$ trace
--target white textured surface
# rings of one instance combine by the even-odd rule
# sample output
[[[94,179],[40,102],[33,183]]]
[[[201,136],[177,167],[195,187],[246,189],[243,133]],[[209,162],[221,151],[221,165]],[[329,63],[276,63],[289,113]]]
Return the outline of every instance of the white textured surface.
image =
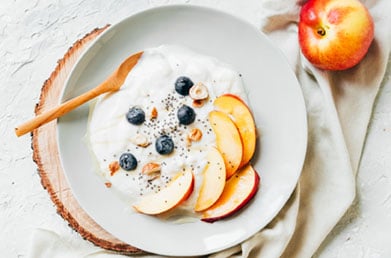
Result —
[[[116,0],[94,0],[90,1],[76,0],[71,1],[27,0],[14,1],[4,0],[0,4],[0,176],[0,257],[25,257],[33,230],[37,228],[48,229],[74,241],[83,241],[58,214],[47,193],[42,187],[32,159],[29,136],[18,138],[14,135],[13,127],[33,116],[34,107],[38,100],[41,86],[56,66],[56,62],[76,40],[96,27],[101,27],[108,23],[112,24],[135,12],[149,7],[163,4],[180,3],[210,6],[232,13],[257,25],[263,13],[256,0],[241,1],[211,0],[174,1],[164,0]],[[391,257],[391,250],[389,234],[391,230],[391,139],[391,94],[390,67],[388,67],[388,74],[379,95],[375,108],[357,178],[357,199],[352,207],[321,248],[316,256],[321,257],[351,257],[366,258]]]

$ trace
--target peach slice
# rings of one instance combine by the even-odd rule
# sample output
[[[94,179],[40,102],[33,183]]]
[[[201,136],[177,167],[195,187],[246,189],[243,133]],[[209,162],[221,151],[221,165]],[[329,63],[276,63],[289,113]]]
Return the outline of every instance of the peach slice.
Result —
[[[255,195],[258,189],[260,180],[259,176],[250,164],[249,164],[244,167],[235,173],[226,183],[224,190],[222,194],[216,203],[209,208],[203,212],[201,220],[207,222],[213,222],[227,217],[237,212],[249,202]]]
[[[144,214],[154,215],[159,214],[165,212],[174,208],[180,204],[187,199],[192,192],[194,187],[194,177],[192,172],[188,170],[184,171],[186,172],[181,172],[176,175],[168,185],[159,192],[150,194],[145,196],[141,198],[139,202],[133,205],[133,208],[137,211]]]
[[[249,162],[253,155],[255,151],[256,143],[256,131],[255,124],[252,113],[249,108],[241,98],[235,95],[230,94],[226,94],[219,97],[215,99],[214,104],[215,109],[222,112],[226,113],[231,118],[238,129],[242,141],[243,147],[243,153],[241,162],[239,168],[243,167],[245,165]]]
[[[222,155],[224,160],[226,171],[226,179],[230,178],[237,170],[239,166],[242,159],[242,152],[243,148],[242,143],[239,132],[232,120],[225,113],[218,111],[211,111],[209,114],[209,121],[214,132],[216,136],[216,144],[218,149]]]
[[[222,193],[225,185],[226,179],[226,172],[223,157],[217,149],[212,147],[208,152],[207,157],[207,164],[203,171],[203,178],[202,182],[197,199],[194,210],[198,212],[204,210],[208,208],[216,202]]]

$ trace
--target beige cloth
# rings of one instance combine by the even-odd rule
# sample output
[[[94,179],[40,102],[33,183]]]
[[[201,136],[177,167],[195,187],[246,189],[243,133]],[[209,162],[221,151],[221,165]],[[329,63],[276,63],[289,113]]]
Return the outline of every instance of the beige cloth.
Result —
[[[281,1],[266,0],[262,2],[266,15],[261,27],[279,46],[283,51],[294,69],[301,84],[306,103],[308,117],[309,137],[307,156],[298,188],[299,196],[285,206],[283,213],[276,217],[270,225],[248,241],[241,245],[242,253],[240,257],[252,257],[273,258],[277,257],[296,258],[311,257],[351,204],[355,196],[355,179],[370,117],[375,99],[385,73],[391,45],[391,22],[389,15],[391,10],[389,0],[378,1],[374,0],[363,2],[369,9],[375,21],[375,39],[366,57],[357,67],[341,72],[328,72],[319,70],[310,65],[300,53],[297,38],[297,24],[301,1],[285,0]],[[295,219],[288,216],[296,216],[296,205],[299,209]],[[222,253],[216,257],[226,257]],[[289,232],[293,232],[292,236],[288,236]]]
[[[288,202],[275,219],[264,229],[240,245],[228,249],[210,256],[216,258],[224,257],[303,258],[312,256],[355,199],[355,178],[374,102],[385,73],[391,45],[391,21],[389,17],[391,10],[389,0],[370,0],[364,1],[375,21],[375,39],[366,57],[357,67],[341,72],[328,72],[319,70],[310,65],[300,54],[297,37],[297,24],[301,1],[289,0],[261,0],[260,4],[263,10],[261,28],[282,50],[287,57],[301,84],[306,103],[309,132],[309,141],[307,154],[302,174],[297,188]],[[29,257],[120,257],[121,255],[107,252],[82,241],[73,241],[44,230],[38,230],[34,233]]]

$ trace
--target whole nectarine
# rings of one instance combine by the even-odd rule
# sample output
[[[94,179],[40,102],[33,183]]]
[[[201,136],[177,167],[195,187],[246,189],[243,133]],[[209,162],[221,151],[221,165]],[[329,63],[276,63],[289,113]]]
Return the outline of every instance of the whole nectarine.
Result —
[[[309,0],[301,7],[298,31],[300,49],[304,56],[316,67],[327,70],[344,70],[352,67],[359,63],[366,54],[374,37],[374,25],[372,17],[365,6],[359,0]]]

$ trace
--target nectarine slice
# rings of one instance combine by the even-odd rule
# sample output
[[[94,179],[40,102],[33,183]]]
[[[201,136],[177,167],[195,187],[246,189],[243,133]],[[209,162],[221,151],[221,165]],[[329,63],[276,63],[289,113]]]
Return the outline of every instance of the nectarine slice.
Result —
[[[212,147],[208,152],[207,157],[207,164],[204,169],[202,173],[203,178],[201,186],[198,195],[194,210],[198,212],[204,210],[208,208],[216,202],[222,193],[225,185],[226,179],[226,172],[223,157],[217,149]]]
[[[241,162],[242,158],[243,148],[241,138],[238,130],[233,121],[229,118],[227,114],[219,111],[211,111],[209,114],[209,121],[212,128],[216,136],[216,144],[218,149],[222,155],[224,160],[226,171],[226,179],[230,178],[237,170]]]
[[[237,212],[254,197],[258,189],[260,180],[259,176],[250,164],[249,164],[244,167],[238,171],[226,182],[225,187],[222,194],[215,204],[203,212],[201,220],[207,222],[213,222],[227,217]]]
[[[139,200],[139,202],[133,205],[134,209],[139,212],[145,214],[154,215],[162,213],[170,210],[180,204],[187,199],[192,192],[194,185],[194,177],[192,172],[187,170],[183,173],[181,172],[176,175],[168,185],[159,192],[150,194],[143,197]]]
[[[256,144],[256,132],[255,123],[251,112],[249,108],[241,98],[235,95],[230,94],[226,94],[219,97],[215,99],[214,104],[216,110],[221,111],[227,114],[232,119],[238,130],[242,141],[243,147],[243,153],[241,162],[239,168],[243,167],[245,165],[249,162],[253,155],[255,150]]]

